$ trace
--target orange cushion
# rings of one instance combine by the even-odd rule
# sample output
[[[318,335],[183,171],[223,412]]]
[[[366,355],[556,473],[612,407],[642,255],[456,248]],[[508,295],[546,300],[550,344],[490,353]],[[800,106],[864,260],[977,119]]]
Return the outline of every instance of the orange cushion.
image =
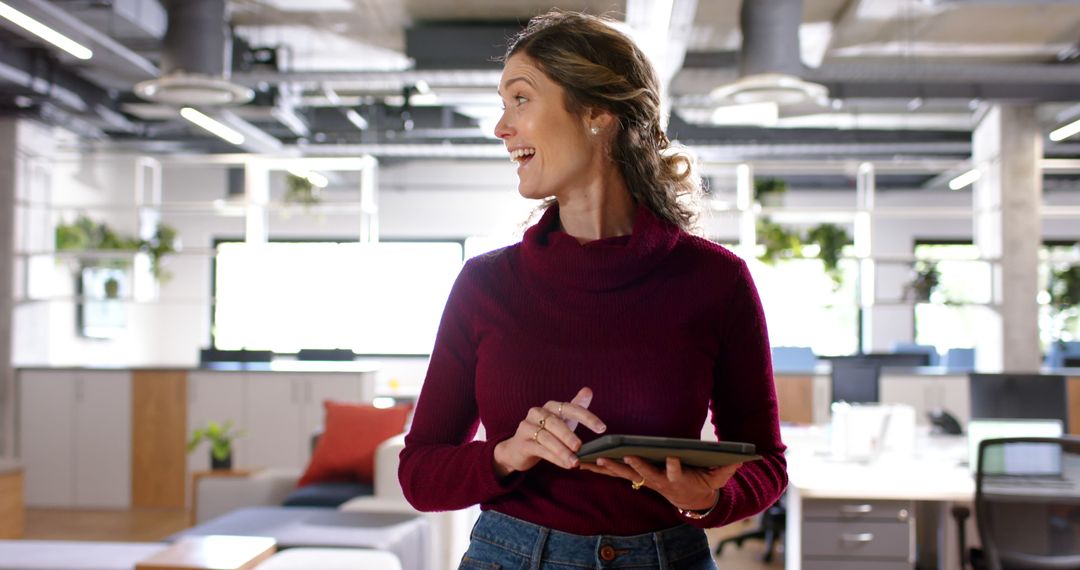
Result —
[[[307,469],[297,484],[301,487],[318,482],[343,481],[356,481],[369,484],[373,483],[375,452],[378,445],[403,431],[412,406],[398,406],[382,409],[366,404],[354,404],[326,400],[324,432],[319,439]]]

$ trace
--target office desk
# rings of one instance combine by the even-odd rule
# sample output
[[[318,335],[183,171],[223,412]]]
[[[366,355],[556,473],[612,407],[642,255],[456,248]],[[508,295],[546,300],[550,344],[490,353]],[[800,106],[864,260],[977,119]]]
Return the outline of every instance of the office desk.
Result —
[[[827,428],[815,426],[806,428],[784,428],[784,439],[789,448],[787,455],[789,479],[785,557],[787,570],[805,570],[858,568],[862,570],[913,569],[917,556],[927,565],[950,570],[957,570],[959,557],[956,530],[950,514],[952,502],[970,503],[974,496],[974,480],[965,464],[967,445],[964,436],[931,436],[923,432],[917,437],[914,457],[883,456],[872,462],[837,461],[829,456]]]

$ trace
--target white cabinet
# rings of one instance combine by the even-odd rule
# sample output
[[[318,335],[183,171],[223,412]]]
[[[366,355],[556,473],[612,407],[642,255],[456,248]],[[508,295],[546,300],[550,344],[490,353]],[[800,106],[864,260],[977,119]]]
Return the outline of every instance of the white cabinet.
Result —
[[[19,372],[19,443],[20,457],[25,467],[25,499],[28,507],[128,508],[131,502],[131,389],[129,372],[56,370],[24,370]]]
[[[369,373],[267,373],[245,373],[247,434],[245,438],[246,451],[243,466],[304,468],[310,457],[310,436],[323,425],[324,417],[323,401],[329,399],[350,402],[369,402],[372,396],[374,376]]]
[[[196,428],[203,427],[210,421],[221,423],[231,420],[237,428],[244,430],[244,435],[233,443],[233,461],[236,466],[252,465],[247,459],[247,440],[250,436],[245,408],[245,375],[240,372],[216,372],[194,371],[188,374],[187,385],[188,401],[187,424],[187,438]],[[189,471],[201,471],[210,469],[210,452],[208,443],[203,443],[199,448],[188,455],[187,462]]]

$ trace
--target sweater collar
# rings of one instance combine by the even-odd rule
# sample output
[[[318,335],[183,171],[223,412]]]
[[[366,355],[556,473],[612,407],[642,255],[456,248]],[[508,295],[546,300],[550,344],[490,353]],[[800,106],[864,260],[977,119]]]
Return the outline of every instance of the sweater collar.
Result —
[[[599,239],[584,244],[559,229],[559,206],[555,204],[548,208],[540,220],[526,231],[522,241],[523,261],[526,269],[543,279],[570,288],[591,291],[603,291],[621,287],[644,276],[656,267],[674,247],[680,231],[676,226],[659,218],[647,207],[641,204],[637,206],[631,235]]]

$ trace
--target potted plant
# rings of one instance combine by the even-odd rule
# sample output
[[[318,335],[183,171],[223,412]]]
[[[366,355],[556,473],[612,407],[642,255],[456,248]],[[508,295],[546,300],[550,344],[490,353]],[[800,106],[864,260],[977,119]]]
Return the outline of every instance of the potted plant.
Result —
[[[788,186],[785,180],[774,178],[767,178],[754,181],[754,189],[755,199],[761,204],[767,206],[778,206],[787,190]]]
[[[823,261],[826,274],[832,279],[837,288],[842,284],[842,275],[838,266],[843,247],[850,242],[847,232],[842,228],[834,224],[824,223],[813,227],[807,235],[807,242],[818,245],[819,249],[818,258]]]
[[[921,260],[914,263],[914,277],[904,286],[904,299],[912,299],[916,302],[928,302],[932,294],[938,285],[940,280],[940,274],[936,266],[936,261]]]
[[[189,454],[204,441],[211,442],[210,452],[211,470],[229,470],[232,466],[232,442],[243,434],[242,430],[235,429],[231,420],[227,420],[223,423],[208,421],[205,427],[196,428],[187,442],[187,450]]]
[[[779,224],[773,222],[765,216],[757,221],[757,241],[766,248],[759,258],[762,262],[772,265],[780,258],[791,258],[800,256],[802,244],[800,237],[797,232],[790,231]]]
[[[108,299],[117,299],[119,295],[120,282],[114,277],[109,277],[104,283],[104,287],[105,297]]]
[[[303,205],[305,208],[321,203],[322,199],[320,189],[307,178],[290,173],[286,173],[286,191],[284,199],[286,203]]]

